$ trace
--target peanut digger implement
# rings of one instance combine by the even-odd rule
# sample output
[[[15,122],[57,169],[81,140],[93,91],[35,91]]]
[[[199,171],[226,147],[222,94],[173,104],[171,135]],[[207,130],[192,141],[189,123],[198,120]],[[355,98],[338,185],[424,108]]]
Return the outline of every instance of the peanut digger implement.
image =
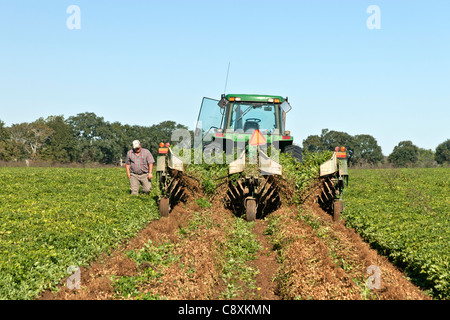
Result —
[[[348,185],[347,155],[345,147],[336,147],[331,159],[327,161],[320,166],[320,192],[315,201],[326,211],[332,214],[334,221],[338,221],[340,217],[340,214],[344,208],[342,197],[345,184]]]
[[[181,179],[184,169],[183,163],[181,159],[174,155],[168,143],[166,144],[161,143],[159,147],[157,161],[157,177],[161,193],[159,201],[159,209],[162,217],[167,217],[174,206],[185,197],[185,188]]]
[[[293,138],[285,128],[286,115],[291,109],[288,99],[278,96],[238,94],[222,95],[220,101],[204,97],[194,134],[194,148],[201,148],[205,162],[209,163],[215,156],[217,160],[225,154],[232,159],[228,164],[227,188],[224,204],[237,215],[245,214],[246,220],[251,221],[261,218],[277,209],[281,204],[277,176],[282,176],[282,167],[275,155],[280,152],[288,154],[297,161],[302,162],[302,149],[293,143]],[[324,209],[333,214],[334,220],[338,220],[343,207],[342,196],[345,179],[348,183],[347,162],[347,155],[343,147],[334,151],[332,158],[320,166],[320,192],[316,200]],[[161,215],[166,217],[177,202],[183,199],[184,194],[182,178],[183,172],[183,161],[173,153],[168,144],[161,143],[157,163],[157,170],[161,193],[159,204]]]

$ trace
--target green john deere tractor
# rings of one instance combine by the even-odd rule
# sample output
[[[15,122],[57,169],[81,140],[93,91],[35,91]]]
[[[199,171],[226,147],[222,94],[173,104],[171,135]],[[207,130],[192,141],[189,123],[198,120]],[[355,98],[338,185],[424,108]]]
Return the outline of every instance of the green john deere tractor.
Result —
[[[238,151],[251,145],[251,139],[257,130],[257,136],[255,138],[261,147],[272,146],[282,152],[289,153],[295,158],[300,161],[302,160],[302,151],[300,147],[293,144],[293,138],[290,134],[290,131],[285,130],[286,117],[286,113],[291,110],[288,99],[280,96],[237,94],[222,95],[220,101],[208,98],[204,98],[198,118],[196,132],[196,142],[201,142],[205,152],[208,154],[212,151],[224,151],[228,154]]]
[[[298,146],[293,144],[293,138],[286,128],[286,114],[292,109],[287,98],[270,95],[230,94],[222,96],[220,100],[203,98],[194,134],[194,149],[202,148],[204,162],[217,160],[221,162],[226,154],[229,171],[227,192],[225,198],[226,206],[239,215],[245,213],[246,219],[250,221],[260,218],[277,209],[281,203],[276,176],[282,176],[282,168],[276,157],[277,152],[290,154],[296,161],[302,162],[302,149]],[[347,175],[346,168],[346,157],[345,152],[341,152],[338,159],[335,152],[326,167],[321,168],[321,185],[320,204],[338,218],[343,207],[341,202],[343,187],[343,177]],[[168,155],[161,154],[158,169],[159,175],[162,179],[162,199],[159,204],[162,215],[167,215],[179,196],[178,181],[183,171],[182,163],[168,148]],[[167,152],[164,148],[159,150]]]

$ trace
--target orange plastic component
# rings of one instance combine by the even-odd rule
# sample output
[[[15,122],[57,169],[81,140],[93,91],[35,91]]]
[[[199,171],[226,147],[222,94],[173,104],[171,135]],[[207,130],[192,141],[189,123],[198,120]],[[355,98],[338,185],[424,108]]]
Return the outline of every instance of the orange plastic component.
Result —
[[[261,134],[259,130],[255,130],[251,138],[250,139],[249,143],[253,146],[262,145],[266,144],[267,141],[265,137]]]

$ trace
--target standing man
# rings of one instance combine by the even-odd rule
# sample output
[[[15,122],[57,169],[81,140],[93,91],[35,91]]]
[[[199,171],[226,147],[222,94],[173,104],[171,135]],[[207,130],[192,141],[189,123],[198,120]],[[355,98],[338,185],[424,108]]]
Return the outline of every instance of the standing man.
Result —
[[[145,194],[149,194],[151,190],[151,183],[153,167],[154,159],[150,151],[141,147],[140,141],[136,140],[133,143],[133,149],[127,153],[126,166],[127,176],[130,181],[130,187],[132,195],[138,195],[140,185],[142,185],[142,189]]]

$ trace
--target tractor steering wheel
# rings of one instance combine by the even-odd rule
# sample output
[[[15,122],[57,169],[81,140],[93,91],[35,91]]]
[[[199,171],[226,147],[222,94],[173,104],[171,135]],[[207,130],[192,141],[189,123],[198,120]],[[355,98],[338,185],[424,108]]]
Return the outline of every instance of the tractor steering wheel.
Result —
[[[249,122],[253,122],[260,123],[261,121],[261,119],[255,118],[250,118],[246,119],[246,122],[251,121]]]

